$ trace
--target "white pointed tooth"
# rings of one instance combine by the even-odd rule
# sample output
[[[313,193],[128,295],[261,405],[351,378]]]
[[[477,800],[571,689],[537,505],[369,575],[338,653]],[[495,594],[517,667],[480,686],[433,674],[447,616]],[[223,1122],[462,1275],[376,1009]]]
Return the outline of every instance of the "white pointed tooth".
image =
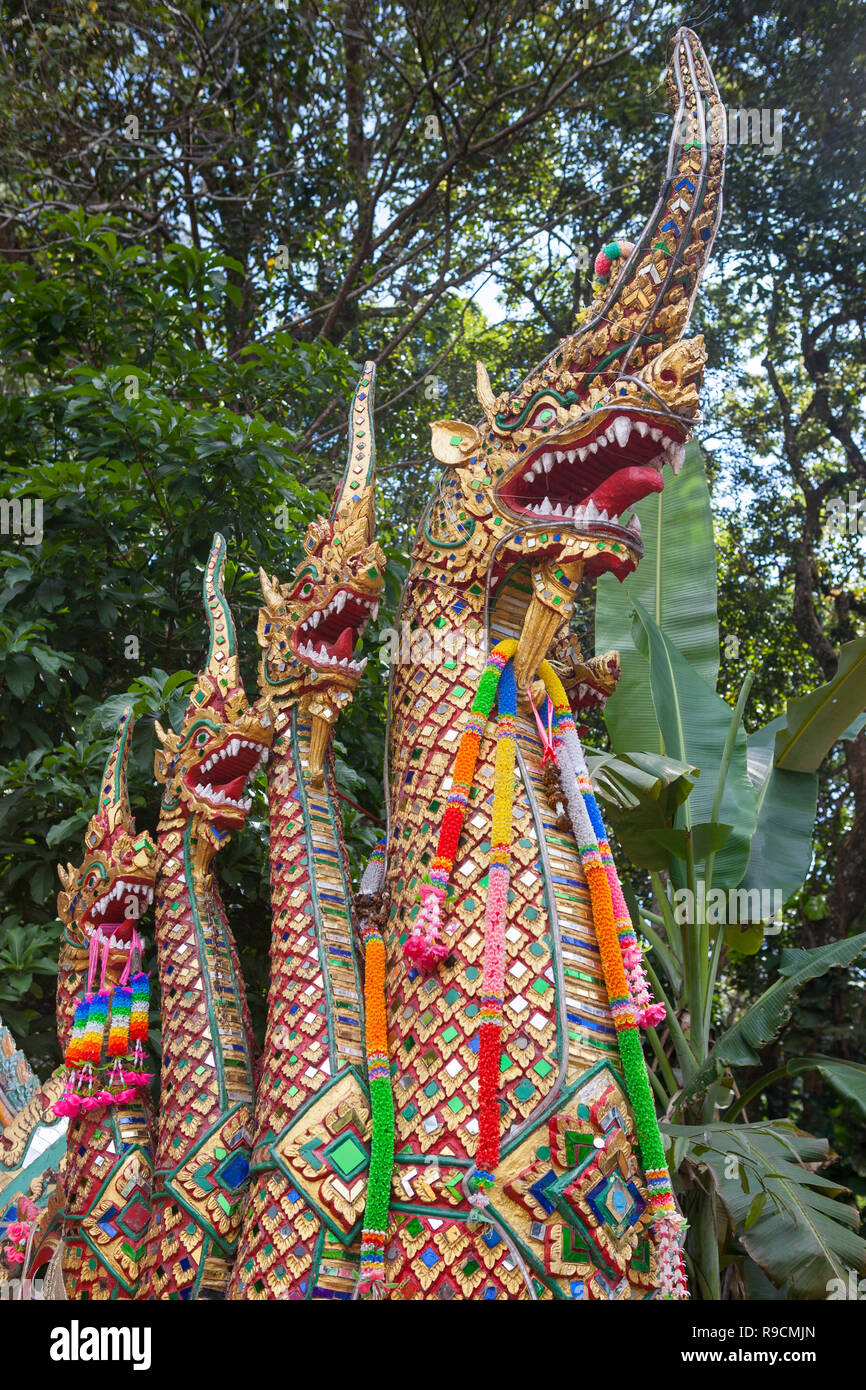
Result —
[[[592,498],[590,498],[585,508],[585,518],[587,522],[597,520],[599,515],[598,510]]]
[[[607,523],[610,519],[606,510],[602,510],[599,514],[599,520]]]
[[[597,452],[598,446],[598,441],[591,441],[587,447],[586,452],[589,454],[593,454]]]
[[[339,661],[339,665],[343,668],[347,667],[348,663],[348,658],[344,658]]]
[[[556,517],[562,517],[563,513],[561,504],[557,503],[553,509],[552,515]]]
[[[215,804],[221,804],[224,802],[225,798],[224,794],[222,790],[213,791],[211,798]]]
[[[657,442],[662,440],[664,436],[663,432],[655,427],[651,427],[650,432],[652,439]]]
[[[538,504],[536,509],[540,515],[548,515],[552,513],[552,504],[549,498],[546,495],[542,502]]]
[[[565,508],[563,515],[565,518],[572,519],[574,518],[575,510],[573,506],[569,506]]]
[[[343,609],[347,600],[347,594],[345,590],[340,590],[336,596],[334,601],[334,605],[338,613],[342,612]]]
[[[557,462],[563,462],[567,456],[565,452],[561,450],[555,452],[555,458]]]
[[[615,418],[613,425],[613,432],[619,447],[624,448],[627,444],[631,434],[631,423],[627,417],[620,415]]]
[[[545,473],[548,473],[552,467],[555,461],[553,453],[548,452],[542,456],[542,463]]]
[[[640,437],[646,437],[649,431],[649,427],[646,421],[640,420],[635,421],[635,427]]]
[[[684,461],[685,448],[682,443],[677,443],[669,451],[669,459],[674,474],[678,475],[682,468]]]
[[[318,627],[323,615],[320,611],[316,611],[311,617],[310,621],[310,625],[315,628]]]
[[[261,759],[262,763],[266,764],[269,759],[269,754],[270,750],[266,748],[262,750]]]
[[[328,654],[326,645],[323,643],[318,654],[318,659],[321,661],[328,661]]]
[[[370,612],[372,620],[375,621],[378,615],[379,607],[378,601],[376,601],[371,608]]]
[[[574,509],[574,518],[575,522],[583,522],[585,518],[585,509],[581,506],[576,506]]]
[[[630,530],[640,537],[641,534],[641,525],[640,520],[636,513],[633,514],[628,523],[628,529]]]
[[[238,754],[240,749],[241,743],[238,738],[235,738],[230,741],[229,749],[231,756],[236,757]]]
[[[360,672],[363,672],[366,666],[368,661],[368,657],[363,657],[357,664]]]
[[[579,461],[582,462],[585,460],[588,450],[586,447],[582,447],[577,450],[577,456]]]

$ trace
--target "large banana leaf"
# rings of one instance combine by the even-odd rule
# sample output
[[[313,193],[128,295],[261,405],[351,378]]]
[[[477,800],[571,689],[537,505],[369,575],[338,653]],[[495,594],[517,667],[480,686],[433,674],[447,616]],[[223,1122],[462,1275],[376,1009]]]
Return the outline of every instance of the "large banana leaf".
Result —
[[[812,842],[817,802],[817,777],[815,773],[783,770],[774,763],[774,749],[779,731],[785,724],[785,717],[780,715],[748,738],[748,771],[757,795],[758,815],[748,866],[740,886],[746,890],[780,890],[783,904],[801,887],[808,873],[812,856]]]
[[[778,730],[775,747],[775,762],[778,768],[792,772],[815,773],[828,751],[866,707],[866,635],[844,645],[840,650],[838,668],[834,678],[809,694],[788,703],[786,725]]]
[[[710,823],[724,749],[733,713],[721,696],[703,680],[635,598],[634,641],[639,650],[643,645],[648,657],[651,696],[666,755],[698,767],[702,772],[697,784],[678,815],[678,822],[688,829],[693,824]],[[747,771],[745,732],[738,728],[727,773],[719,820],[734,829],[714,859],[713,887],[725,889],[738,885],[748,863],[750,840],[756,823],[757,799]]]
[[[618,751],[662,751],[649,693],[649,675],[646,659],[635,649],[631,629],[631,599],[636,597],[706,682],[715,688],[719,662],[719,639],[717,613],[717,563],[708,490],[699,447],[694,441],[687,448],[684,466],[678,478],[667,474],[663,492],[644,498],[635,508],[641,522],[645,555],[635,573],[621,583],[611,575],[600,576],[597,586],[595,624],[596,653],[615,648],[620,652],[623,673],[616,694],[606,703],[605,716],[613,747]]]
[[[668,855],[654,837],[654,832],[671,828],[678,808],[691,792],[698,774],[697,769],[661,754],[631,753],[621,754],[587,754],[587,762],[596,795],[605,802],[605,815],[618,842],[634,865],[651,869],[667,867]]]
[[[824,974],[832,968],[849,966],[866,948],[866,932],[850,938],[837,940],[811,950],[791,949],[782,952],[779,977],[716,1042],[706,1061],[690,1082],[680,1101],[685,1104],[691,1096],[707,1088],[723,1068],[729,1066],[748,1066],[758,1064],[760,1050],[772,1040],[789,1015],[796,997],[807,982]]]
[[[789,1075],[796,1076],[811,1071],[817,1071],[833,1088],[842,1098],[859,1111],[862,1118],[866,1119],[866,1065],[845,1060],[821,1055],[813,1055],[804,1057],[788,1059],[785,1069]]]
[[[830,1279],[847,1279],[849,1269],[861,1270],[866,1262],[866,1242],[855,1232],[861,1223],[855,1206],[837,1199],[848,1190],[806,1166],[829,1161],[828,1142],[800,1132],[788,1121],[770,1121],[758,1124],[718,1123],[701,1126],[661,1126],[672,1142],[677,1167],[684,1157],[707,1167],[739,1243],[778,1288],[784,1288],[789,1299],[826,1299]]]

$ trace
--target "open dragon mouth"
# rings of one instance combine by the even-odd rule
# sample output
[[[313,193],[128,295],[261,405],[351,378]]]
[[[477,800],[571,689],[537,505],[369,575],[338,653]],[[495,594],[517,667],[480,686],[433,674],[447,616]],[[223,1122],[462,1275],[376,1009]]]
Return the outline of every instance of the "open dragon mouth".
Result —
[[[268,758],[268,747],[263,743],[235,735],[190,770],[186,778],[187,785],[198,798],[205,801],[216,811],[233,818],[243,818],[251,807],[252,798],[243,794],[246,784]]]
[[[117,878],[109,889],[98,896],[90,908],[82,917],[82,925],[88,938],[96,932],[113,947],[122,948],[129,944],[133,929],[153,901],[154,893],[152,880]]]
[[[500,501],[518,516],[564,522],[582,530],[626,533],[630,538],[640,537],[640,523],[636,516],[625,522],[619,515],[649,493],[663,490],[662,466],[668,462],[678,474],[684,458],[683,436],[675,423],[657,415],[645,417],[619,411],[612,420],[609,412],[600,412],[601,418],[592,431],[566,441],[554,437],[541,443],[504,482],[498,491]]]
[[[343,586],[334,594],[326,607],[311,613],[298,627],[294,642],[297,654],[316,667],[323,669],[339,668],[348,673],[360,675],[366,666],[367,658],[354,659],[353,654],[356,644],[370,619],[375,620],[378,613],[378,601]]]

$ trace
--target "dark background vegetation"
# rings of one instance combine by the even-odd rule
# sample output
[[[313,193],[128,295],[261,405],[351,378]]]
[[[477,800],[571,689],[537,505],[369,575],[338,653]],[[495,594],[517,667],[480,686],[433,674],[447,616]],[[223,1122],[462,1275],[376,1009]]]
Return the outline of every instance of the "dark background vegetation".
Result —
[[[710,353],[702,439],[716,505],[724,691],[732,699],[749,668],[756,676],[746,722],[754,729],[833,673],[838,646],[864,630],[863,540],[825,534],[828,499],[866,493],[861,404],[864,392],[864,159],[861,131],[866,10],[854,0],[711,3],[700,17],[670,4],[452,3],[135,3],[65,0],[33,6],[9,0],[0,22],[0,442],[4,497],[42,497],[45,534],[40,547],[0,535],[0,1011],[38,1068],[53,1066],[56,860],[78,860],[111,730],[130,691],[139,714],[130,784],[139,825],[155,826],[153,717],[178,719],[204,644],[200,573],[215,529],[229,539],[228,590],[241,636],[248,693],[255,689],[257,566],[288,576],[307,520],[326,507],[343,463],[346,400],[365,356],[378,360],[379,536],[391,560],[378,628],[391,623],[417,516],[433,480],[426,421],[438,416],[475,418],[473,359],[484,357],[497,390],[514,383],[566,332],[590,296],[591,256],[612,234],[634,232],[654,204],[671,129],[662,82],[672,31],[684,20],[699,29],[727,106],[783,111],[782,151],[738,145],[729,154],[723,226],[696,316]],[[758,956],[729,960],[717,1015],[725,1023],[774,976],[781,945],[813,946],[863,929],[866,898],[866,735],[836,747],[822,774],[814,860],[808,883]],[[221,877],[261,1027],[268,944],[265,801],[260,788],[249,825],[221,857]],[[374,660],[338,739],[341,785],[370,815],[345,807],[351,850],[360,859],[379,829],[385,674]],[[835,971],[807,988],[771,1051],[767,1068],[808,1051],[863,1059],[863,982]],[[789,1115],[833,1143],[838,1176],[866,1194],[866,1136],[823,1082],[779,1081],[749,1115]]]

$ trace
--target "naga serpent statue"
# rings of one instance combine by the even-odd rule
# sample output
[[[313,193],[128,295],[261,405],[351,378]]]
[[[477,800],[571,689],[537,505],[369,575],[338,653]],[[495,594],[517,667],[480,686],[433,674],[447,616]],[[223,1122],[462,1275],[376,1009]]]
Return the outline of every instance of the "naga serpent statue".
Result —
[[[348,463],[330,515],[311,524],[292,580],[261,578],[259,701],[249,708],[240,683],[234,628],[220,585],[225,546],[218,536],[204,575],[211,645],[179,735],[161,732],[155,774],[165,788],[156,846],[132,828],[123,780],[132,717],[126,717],[111,756],[81,871],[66,870],[60,912],[70,931],[61,964],[60,1033],[65,1043],[77,999],[101,1020],[110,1056],[95,1043],[70,1057],[63,1269],[69,1298],[620,1300],[686,1296],[678,1216],[642,1052],[639,1029],[659,1021],[582,753],[575,715],[612,695],[620,672],[616,652],[585,660],[569,627],[580,585],[606,572],[626,577],[644,553],[630,505],[664,486],[663,465],[678,473],[699,408],[704,342],[683,337],[721,215],[724,150],[720,97],[697,36],[680,28],[667,77],[675,128],[659,202],[637,240],[611,242],[596,259],[596,298],[580,324],[513,393],[496,396],[480,363],[476,386],[482,422],[438,421],[431,426],[433,454],[444,469],[422,518],[396,622],[412,641],[391,663],[386,751],[387,830],[353,896],[329,737],[364,673],[354,645],[379,602],[385,559],[374,538],[373,365],[368,363],[350,407]],[[215,853],[247,816],[243,788],[269,751],[271,954],[265,1053],[255,1066],[241,973],[214,876]],[[162,996],[162,1090],[155,1143],[136,1029],[121,1030],[127,994],[142,980],[139,933],[117,905],[127,889],[147,894],[157,876],[156,947]],[[137,1233],[120,1205],[138,1191]],[[118,1124],[138,1136],[121,1160]],[[129,1188],[128,1154],[134,1151],[140,1188]]]
[[[58,1038],[68,1063],[71,1084],[54,1110],[70,1116],[63,1182],[65,1217],[60,1257],[67,1298],[80,1300],[135,1299],[145,1250],[143,1238],[150,1219],[155,1121],[145,1073],[124,1064],[132,1034],[139,1046],[147,1036],[147,1000],[133,990],[145,980],[140,968],[141,942],[136,928],[154,898],[157,850],[148,832],[136,832],[127,794],[127,767],[134,720],[131,708],[123,716],[103,773],[97,809],[85,832],[85,857],[77,870],[70,864],[59,869],[62,885],[57,910],[65,929],[58,976]]]
[[[155,755],[155,777],[164,787],[157,837],[157,896],[155,934],[162,1002],[161,1106],[154,1170],[153,1214],[148,1234],[141,1295],[145,1298],[224,1297],[235,1250],[248,1175],[252,1117],[254,1043],[240,967],[213,869],[215,855],[244,823],[251,803],[244,786],[267,758],[273,732],[268,706],[249,706],[241,681],[233,620],[222,590],[226,541],[217,534],[204,573],[204,603],[210,631],[208,658],[193,687],[179,735],[156,726],[161,748]]]

